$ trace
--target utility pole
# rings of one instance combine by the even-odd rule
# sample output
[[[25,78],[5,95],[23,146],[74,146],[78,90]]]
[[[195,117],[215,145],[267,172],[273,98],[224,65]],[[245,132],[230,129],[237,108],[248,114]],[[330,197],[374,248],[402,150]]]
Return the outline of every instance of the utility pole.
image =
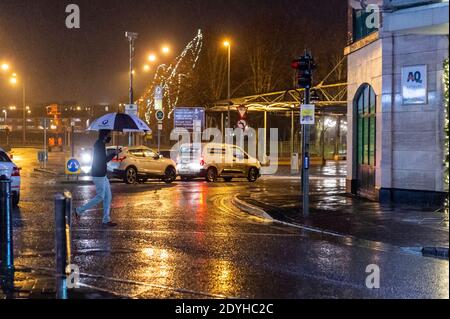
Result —
[[[138,33],[130,32],[126,32],[125,35],[129,42],[129,75],[130,79],[129,86],[129,103],[134,105],[133,77],[134,75],[133,65],[135,46],[135,42],[138,37]],[[133,146],[133,138],[132,133],[129,133],[129,146]]]
[[[231,44],[229,44],[228,47],[228,85],[227,92],[228,104],[227,113],[228,119],[227,128],[231,128],[231,114],[230,110],[231,104]]]
[[[22,126],[23,130],[23,142],[25,145],[26,139],[26,111],[27,113],[26,106],[26,89],[25,78],[23,81],[23,128]]]
[[[303,213],[304,217],[309,217],[309,178],[310,156],[309,152],[310,142],[310,125],[314,123],[314,114],[307,114],[305,110],[309,107],[311,100],[311,89],[313,77],[313,71],[316,67],[313,57],[306,49],[304,55],[293,61],[291,65],[293,69],[297,70],[298,87],[304,89],[304,103],[301,107],[300,116],[302,127],[302,177],[301,181],[303,201]]]

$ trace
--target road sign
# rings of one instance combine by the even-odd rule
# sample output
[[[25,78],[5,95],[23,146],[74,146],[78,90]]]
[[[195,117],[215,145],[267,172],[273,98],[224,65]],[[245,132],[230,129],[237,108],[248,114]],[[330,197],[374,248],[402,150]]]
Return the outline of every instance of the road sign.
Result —
[[[79,175],[81,172],[81,166],[78,160],[74,158],[71,158],[67,160],[66,165],[66,175]]]
[[[154,107],[156,111],[164,109],[163,108],[163,104],[164,90],[162,86],[157,86],[155,87],[154,96]]]
[[[164,91],[162,86],[157,86],[155,87],[154,98],[156,100],[161,100],[163,99]]]
[[[247,122],[244,120],[242,119],[238,121],[237,126],[239,128],[245,131],[247,127]]]
[[[162,131],[163,129],[163,124],[162,123],[158,123],[158,131]]]
[[[242,106],[237,106],[237,109],[240,115],[240,118],[243,119],[246,117],[247,112],[248,108],[246,106],[240,105]]]
[[[129,115],[139,116],[138,115],[138,106],[135,104],[126,104],[125,107],[125,113]]]
[[[315,105],[311,104],[303,104],[305,105],[301,105],[301,116],[300,114],[301,124],[304,125],[314,125],[315,123]]]
[[[205,108],[201,107],[179,107],[174,109],[174,125],[175,129],[185,129],[191,132],[198,130],[199,126],[201,131],[205,126]],[[198,124],[200,121],[200,125]]]
[[[162,110],[162,100],[155,100],[155,110],[157,111]]]
[[[157,120],[158,122],[159,120],[159,122],[164,120],[165,116],[165,115],[164,111],[161,110],[157,110],[159,111],[156,111],[155,116]]]

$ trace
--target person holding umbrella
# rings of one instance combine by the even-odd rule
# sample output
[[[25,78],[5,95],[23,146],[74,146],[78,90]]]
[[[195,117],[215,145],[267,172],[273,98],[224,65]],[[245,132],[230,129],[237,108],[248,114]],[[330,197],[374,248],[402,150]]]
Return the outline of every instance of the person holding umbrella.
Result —
[[[107,155],[106,150],[106,144],[111,142],[111,130],[99,130],[99,137],[94,146],[92,169],[92,176],[96,191],[96,196],[90,201],[83,206],[76,209],[75,214],[75,218],[78,219],[87,211],[93,208],[102,202],[103,202],[103,226],[114,227],[118,224],[112,222],[110,215],[112,196],[109,179],[107,177],[107,163],[111,161],[116,156],[120,154],[120,150],[111,154]]]
[[[104,116],[94,121],[88,129],[88,131],[99,131],[99,137],[94,146],[92,170],[92,176],[96,191],[96,196],[89,202],[75,210],[75,218],[78,219],[88,211],[103,202],[103,225],[109,227],[116,227],[117,223],[112,222],[110,215],[112,196],[110,184],[107,175],[107,165],[113,158],[121,153],[121,149],[118,148],[117,151],[107,155],[106,148],[106,144],[111,143],[111,133],[113,130],[122,132],[126,131],[131,132],[147,132],[151,130],[144,122],[135,116],[118,113],[112,113]]]

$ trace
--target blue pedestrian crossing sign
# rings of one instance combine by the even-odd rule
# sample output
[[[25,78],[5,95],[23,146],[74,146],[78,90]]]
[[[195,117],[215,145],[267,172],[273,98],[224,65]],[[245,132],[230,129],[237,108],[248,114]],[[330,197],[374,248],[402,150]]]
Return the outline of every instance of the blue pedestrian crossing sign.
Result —
[[[66,161],[66,175],[79,175],[81,172],[81,166],[78,160],[74,158],[71,158]]]

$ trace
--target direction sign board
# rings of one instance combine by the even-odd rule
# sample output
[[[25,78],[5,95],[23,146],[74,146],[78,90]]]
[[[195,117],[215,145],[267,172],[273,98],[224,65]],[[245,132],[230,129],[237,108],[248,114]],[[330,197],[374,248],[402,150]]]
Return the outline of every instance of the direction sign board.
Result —
[[[65,166],[66,175],[79,175],[81,172],[81,166],[78,160],[74,158],[71,158],[66,161],[66,168]]]
[[[125,107],[125,113],[129,115],[139,116],[138,115],[138,106],[135,104],[126,104]]]
[[[174,125],[175,129],[185,129],[191,132],[200,130],[200,131],[204,129],[205,125],[205,108],[201,107],[177,107],[174,111]]]

